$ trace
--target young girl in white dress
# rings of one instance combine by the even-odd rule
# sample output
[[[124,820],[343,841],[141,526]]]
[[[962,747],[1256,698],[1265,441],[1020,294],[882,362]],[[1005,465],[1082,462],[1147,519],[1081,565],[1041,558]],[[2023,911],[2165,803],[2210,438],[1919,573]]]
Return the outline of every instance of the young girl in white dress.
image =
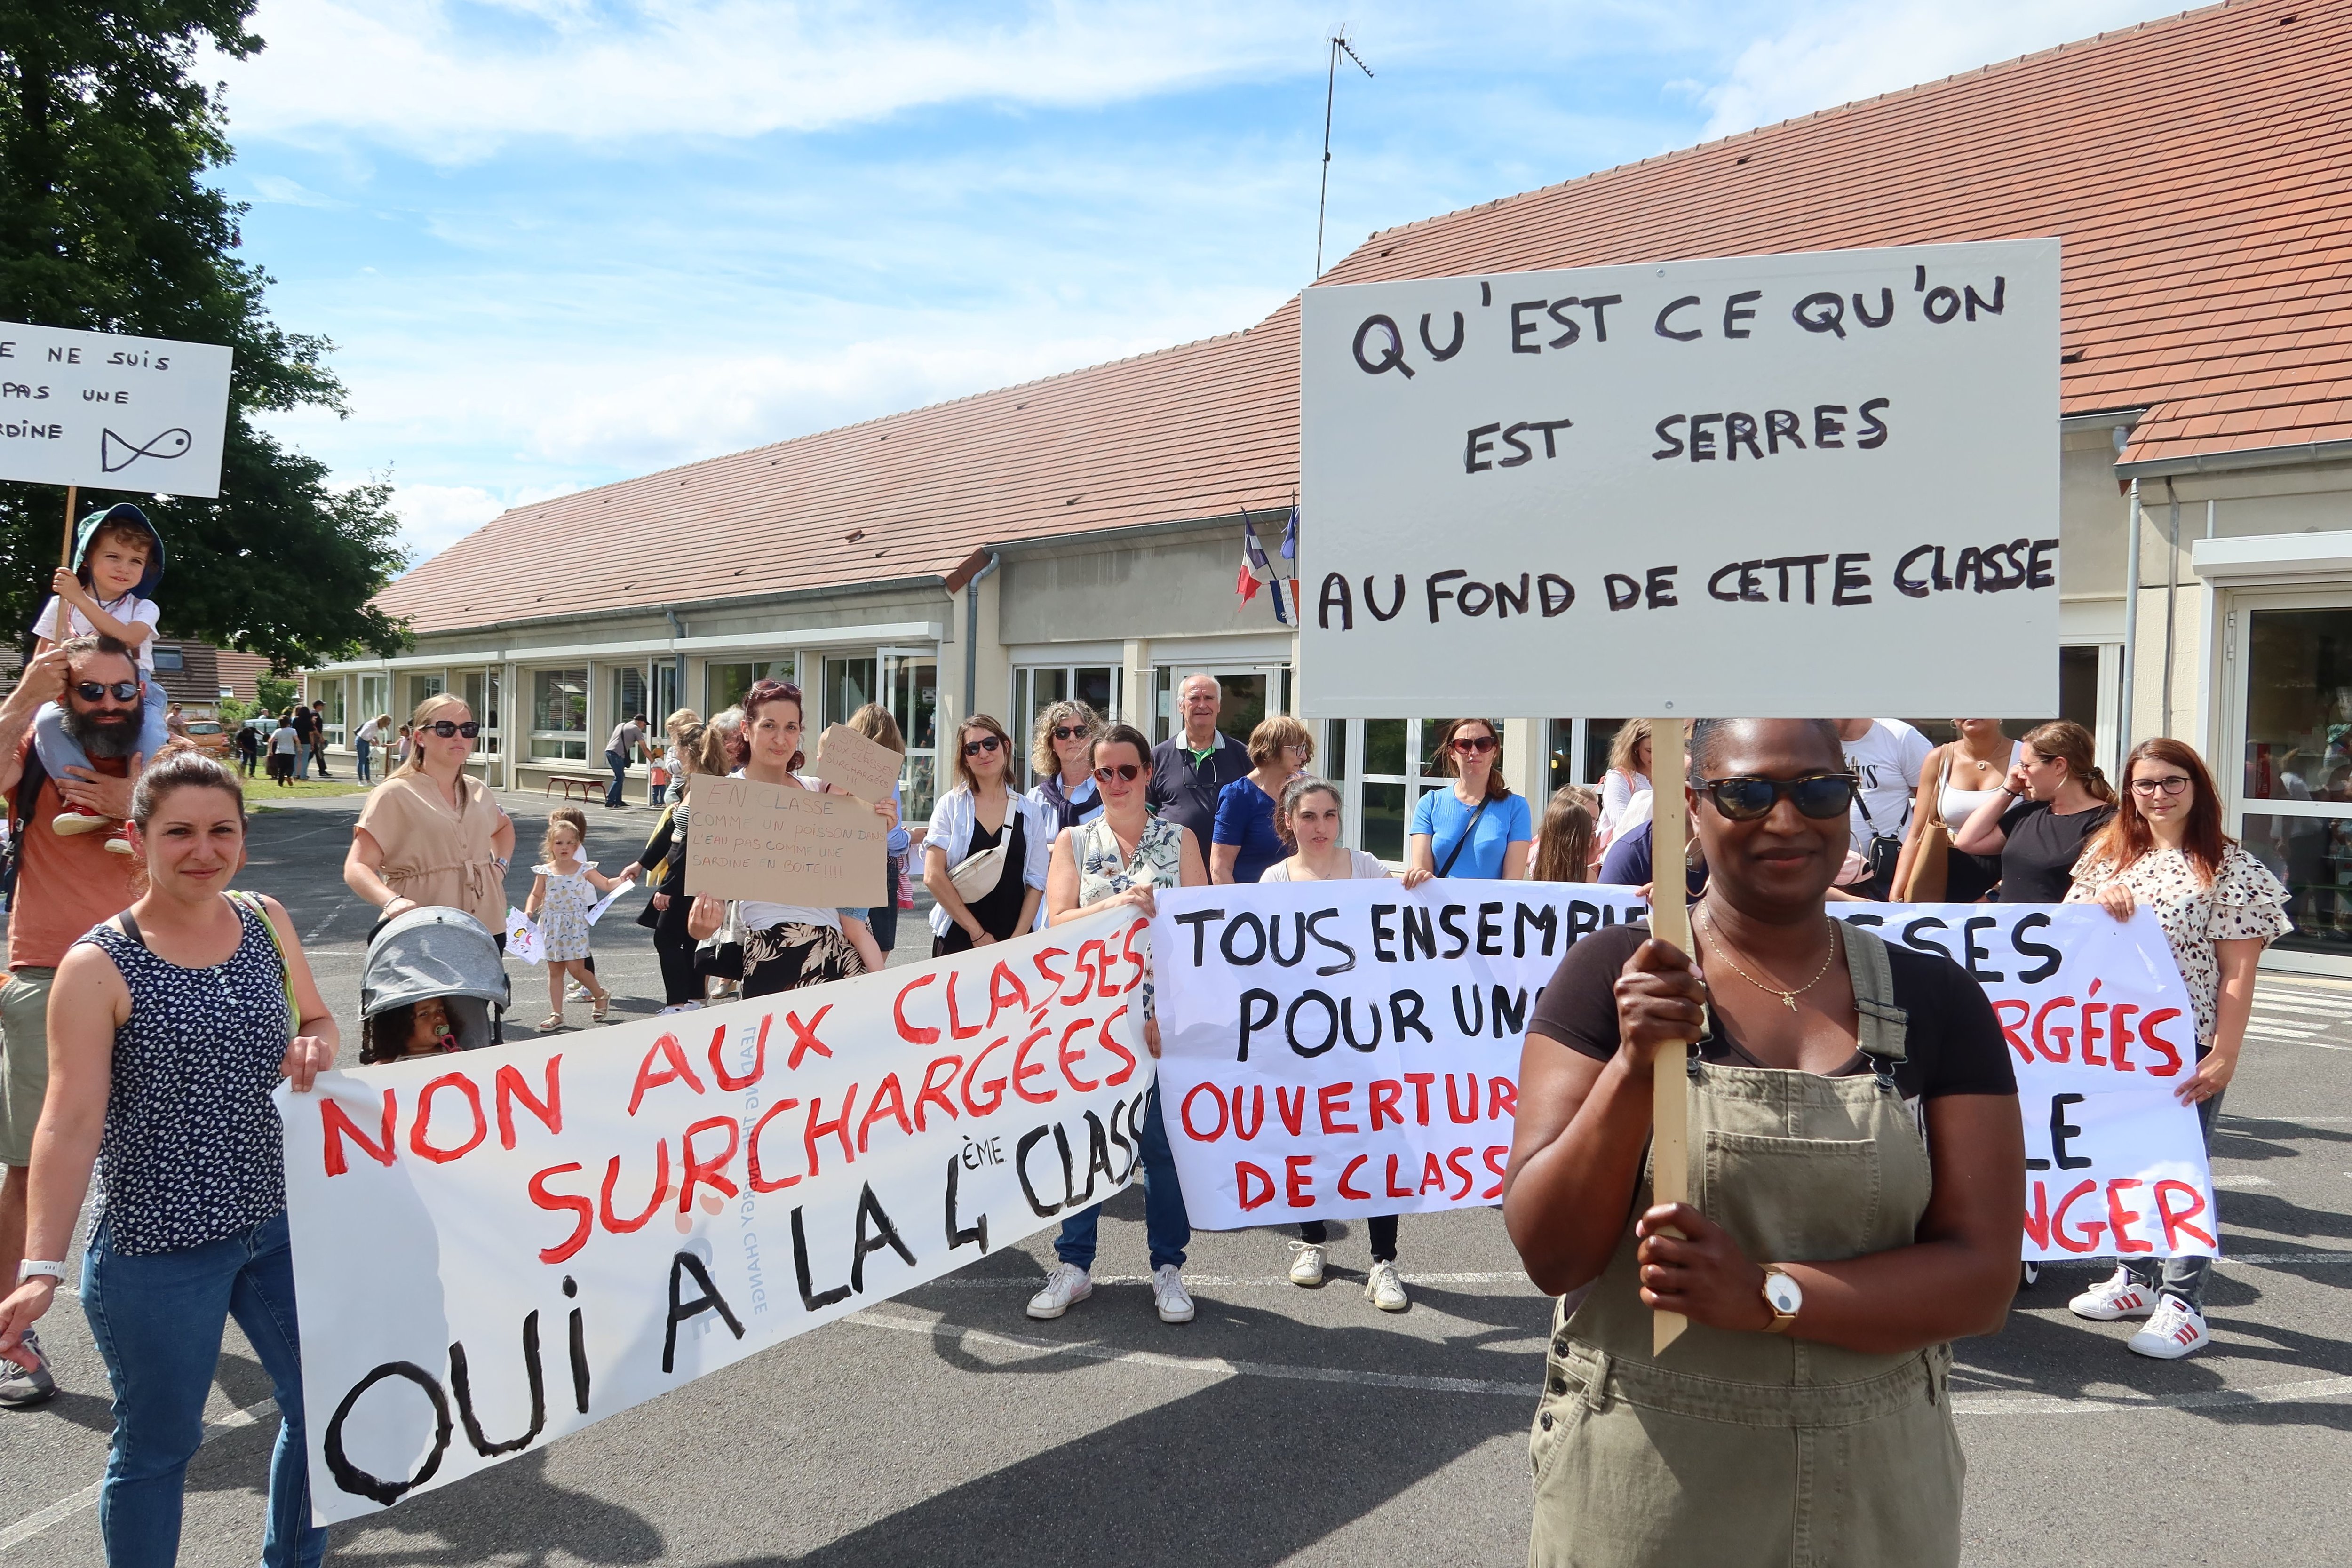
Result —
[[[601,895],[634,878],[635,868],[626,868],[620,879],[608,878],[580,859],[587,827],[584,813],[572,805],[551,810],[541,849],[547,860],[534,867],[535,881],[524,912],[539,923],[549,977],[551,1013],[538,1025],[541,1031],[564,1027],[564,984],[567,976],[577,977],[593,1001],[593,1023],[606,1023],[611,998],[584,962],[591,952],[590,913]]]

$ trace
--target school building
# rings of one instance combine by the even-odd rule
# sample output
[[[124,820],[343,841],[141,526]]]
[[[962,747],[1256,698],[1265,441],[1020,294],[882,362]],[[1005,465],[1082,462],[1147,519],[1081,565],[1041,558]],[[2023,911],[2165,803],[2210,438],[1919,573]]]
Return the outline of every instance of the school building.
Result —
[[[2111,763],[2131,740],[2171,732],[2216,760],[2231,829],[2292,884],[2298,931],[2273,952],[2279,966],[2352,974],[2352,0],[2255,0],[2210,7],[1374,235],[1324,275],[1331,282],[2054,234],[2063,238],[2061,710],[2094,727]],[[991,710],[1022,736],[1037,709],[1066,693],[1164,736],[1176,680],[1204,668],[1223,681],[1233,731],[1302,700],[1297,642],[1262,594],[1246,605],[1234,593],[1245,510],[1272,548],[1297,483],[1297,300],[1230,334],[740,453],[510,510],[401,578],[378,601],[415,631],[413,654],[321,667],[306,677],[332,735],[443,689],[462,693],[486,724],[481,766],[497,785],[541,788],[552,772],[600,772],[604,740],[620,715],[725,708],[761,674],[798,680],[813,729],[879,697],[910,739],[908,810],[919,822],[946,770],[937,747],[959,714]],[[1322,724],[1317,768],[1345,783],[1351,841],[1397,860],[1438,714]],[[1528,795],[1598,776],[1616,717],[1582,711],[1569,671],[1552,712],[1506,718],[1506,766]],[[1304,517],[1298,572],[1310,585],[1334,566]],[[1966,659],[1966,647],[1857,649],[1872,658]]]

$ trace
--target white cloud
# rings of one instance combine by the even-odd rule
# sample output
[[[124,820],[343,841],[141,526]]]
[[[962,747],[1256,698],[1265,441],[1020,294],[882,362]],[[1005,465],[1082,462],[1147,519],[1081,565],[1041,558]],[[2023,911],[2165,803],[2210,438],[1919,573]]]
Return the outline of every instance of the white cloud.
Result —
[[[483,487],[395,483],[393,506],[403,525],[402,543],[409,549],[411,563],[423,561],[508,509],[509,502]]]
[[[267,173],[251,175],[250,185],[254,199],[266,203],[331,209],[347,208],[351,204],[312,190],[289,178]]]
[[[1796,22],[1748,44],[1724,79],[1701,96],[1710,113],[1704,136],[1712,139],[1952,75],[2167,14],[2176,6],[2149,0],[1972,0],[1961,5],[1944,0],[1857,0],[1811,8]]]
[[[1323,16],[1290,3],[1141,0],[1087,7],[1042,3],[1010,13],[961,6],[926,16],[903,4],[790,4],[778,0],[644,0],[602,11],[562,4],[465,7],[450,0],[266,0],[253,25],[268,47],[249,61],[208,60],[203,72],[226,78],[238,134],[321,144],[350,136],[452,164],[486,157],[511,137],[555,136],[611,142],[655,133],[736,138],[866,123],[912,107],[972,100],[1020,105],[1095,105],[1238,77],[1313,56]]]

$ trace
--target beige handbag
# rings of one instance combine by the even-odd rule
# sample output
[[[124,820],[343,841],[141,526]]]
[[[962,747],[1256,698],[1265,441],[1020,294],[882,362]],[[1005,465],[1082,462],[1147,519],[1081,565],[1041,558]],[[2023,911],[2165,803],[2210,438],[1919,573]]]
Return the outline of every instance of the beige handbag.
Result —
[[[1936,800],[1919,803],[1910,867],[1902,885],[1893,889],[1891,896],[1897,902],[1931,903],[1943,901],[1948,887],[1952,837],[1940,808],[1940,794],[1949,771],[1950,758],[1948,752],[1938,778]]]

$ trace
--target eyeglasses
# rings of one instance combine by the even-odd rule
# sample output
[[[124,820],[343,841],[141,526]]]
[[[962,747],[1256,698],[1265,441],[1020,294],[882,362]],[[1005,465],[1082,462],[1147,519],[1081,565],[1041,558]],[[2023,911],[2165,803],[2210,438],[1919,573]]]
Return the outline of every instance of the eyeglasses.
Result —
[[[76,690],[83,702],[96,703],[110,694],[118,702],[131,702],[139,697],[141,689],[137,681],[121,681],[109,684],[91,681],[83,681],[77,684]]]
[[[478,737],[480,728],[478,722],[473,721],[459,722],[444,720],[427,723],[421,727],[445,739],[461,735],[469,740]]]
[[[1052,737],[1056,741],[1065,741],[1084,738],[1091,732],[1087,728],[1081,726],[1055,726],[1052,731]]]
[[[995,735],[986,735],[978,740],[966,742],[962,748],[962,754],[968,758],[994,752],[1000,749],[1000,741]]]
[[[1093,775],[1099,783],[1108,784],[1115,780],[1124,783],[1131,783],[1144,772],[1143,768],[1136,764],[1100,765],[1095,769]]]
[[[2174,774],[2157,779],[2137,778],[2132,781],[2131,786],[2135,793],[2145,797],[2154,797],[2159,791],[2166,796],[2178,796],[2186,791],[2192,780],[2186,774]]]
[[[1831,772],[1784,781],[1746,774],[1717,780],[1694,779],[1694,786],[1713,802],[1717,811],[1728,820],[1742,822],[1759,820],[1769,815],[1781,798],[1792,802],[1801,816],[1817,820],[1827,820],[1847,815],[1855,797],[1857,780],[1850,773]]]
[[[1458,753],[1467,755],[1480,754],[1496,750],[1498,744],[1496,739],[1490,735],[1475,737],[1459,737],[1450,742],[1452,749]]]

